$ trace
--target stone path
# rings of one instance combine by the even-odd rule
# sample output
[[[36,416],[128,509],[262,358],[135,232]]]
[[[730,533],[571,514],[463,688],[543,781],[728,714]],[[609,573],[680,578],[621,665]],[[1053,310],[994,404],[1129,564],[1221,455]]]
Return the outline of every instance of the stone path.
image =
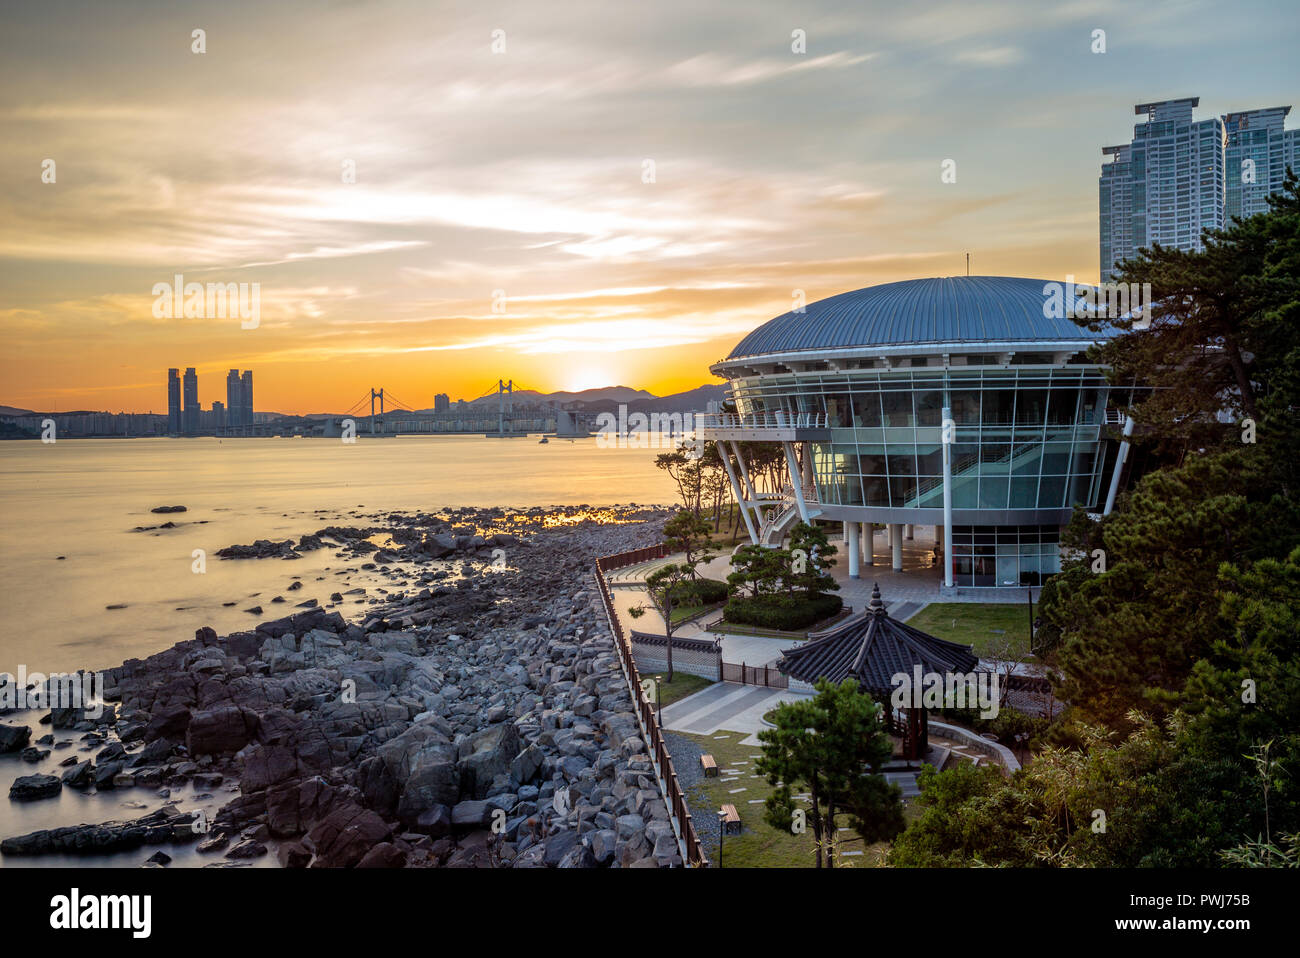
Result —
[[[724,730],[747,733],[741,744],[758,745],[757,732],[766,727],[760,719],[765,713],[783,702],[794,701],[811,697],[809,693],[721,682],[708,687],[663,709],[664,727],[670,731],[678,731],[704,735]]]

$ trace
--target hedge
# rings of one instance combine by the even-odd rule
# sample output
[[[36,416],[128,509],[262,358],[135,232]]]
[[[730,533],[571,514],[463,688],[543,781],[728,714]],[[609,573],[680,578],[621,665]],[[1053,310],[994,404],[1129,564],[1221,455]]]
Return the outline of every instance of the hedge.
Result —
[[[726,621],[782,631],[793,631],[805,628],[839,612],[844,604],[838,595],[826,594],[814,594],[793,598],[783,595],[767,595],[756,597],[733,597],[727,604],[724,615]]]

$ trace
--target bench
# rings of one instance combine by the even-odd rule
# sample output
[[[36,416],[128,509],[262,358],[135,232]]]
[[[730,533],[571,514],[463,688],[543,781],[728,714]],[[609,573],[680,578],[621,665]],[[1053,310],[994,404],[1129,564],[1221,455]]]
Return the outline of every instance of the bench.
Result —
[[[722,810],[721,823],[723,834],[739,834],[741,831],[741,822],[740,817],[735,806],[730,804],[723,804],[721,810]]]
[[[700,761],[705,777],[718,777],[718,769],[717,764],[714,758],[711,754],[702,754]]]

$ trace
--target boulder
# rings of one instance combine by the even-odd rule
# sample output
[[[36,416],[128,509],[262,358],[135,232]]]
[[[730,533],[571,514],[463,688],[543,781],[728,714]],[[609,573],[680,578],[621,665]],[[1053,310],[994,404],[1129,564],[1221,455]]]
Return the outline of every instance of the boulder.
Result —
[[[392,838],[392,829],[377,814],[354,803],[345,803],[336,808],[309,832],[308,841],[316,852],[316,858],[311,867],[352,867],[359,863],[373,847]]]
[[[256,737],[259,723],[258,714],[251,709],[230,705],[194,712],[186,733],[186,744],[191,756],[226,754],[235,752],[241,749]]]
[[[30,741],[31,731],[29,727],[4,724],[0,724],[0,753],[17,752],[26,747]]]
[[[9,791],[9,798],[14,801],[26,801],[37,800],[55,796],[59,794],[62,788],[62,781],[57,776],[44,774],[36,774],[27,776],[21,776],[15,779]]]
[[[508,776],[512,760],[519,755],[522,747],[518,729],[511,723],[488,728],[469,737],[460,747],[459,754],[463,792],[474,798],[485,798],[497,775]]]

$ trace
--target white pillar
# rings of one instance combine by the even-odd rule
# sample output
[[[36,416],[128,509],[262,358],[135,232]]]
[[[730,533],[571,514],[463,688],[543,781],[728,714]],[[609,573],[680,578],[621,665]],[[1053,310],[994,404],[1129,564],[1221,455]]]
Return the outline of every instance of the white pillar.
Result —
[[[847,546],[850,542],[850,527],[851,523],[845,520],[842,524],[842,535],[843,543]]]
[[[949,589],[953,589],[952,528],[953,513],[952,504],[951,445],[955,438],[955,425],[952,420],[950,407],[943,407],[942,412],[942,421],[943,507],[944,511],[943,542],[944,586]]]
[[[905,524],[904,529],[904,538],[910,542],[914,539],[914,524]]]
[[[874,524],[870,522],[865,522],[862,524],[863,530],[863,559],[864,565],[870,567],[874,565]]]
[[[849,578],[854,579],[860,578],[859,565],[859,538],[860,522],[845,522],[847,531],[849,563]]]
[[[892,553],[892,567],[893,571],[902,571],[903,567],[903,525],[900,523],[893,523],[889,525]]]
[[[1131,416],[1126,418],[1122,439],[1117,455],[1110,486],[1104,509],[1102,515],[1109,515],[1113,509],[1118,492],[1121,473],[1129,450],[1129,442],[1128,438],[1132,433],[1135,424]]]
[[[801,519],[804,523],[810,523],[810,518],[803,491],[803,485],[799,465],[796,459],[792,443],[787,441],[782,443],[787,461],[788,473],[792,483],[798,509]]]
[[[744,491],[739,485],[729,457],[724,449],[718,449],[719,453],[725,467],[731,487],[752,543],[756,545],[759,544],[759,537],[748,509],[745,504]]]

